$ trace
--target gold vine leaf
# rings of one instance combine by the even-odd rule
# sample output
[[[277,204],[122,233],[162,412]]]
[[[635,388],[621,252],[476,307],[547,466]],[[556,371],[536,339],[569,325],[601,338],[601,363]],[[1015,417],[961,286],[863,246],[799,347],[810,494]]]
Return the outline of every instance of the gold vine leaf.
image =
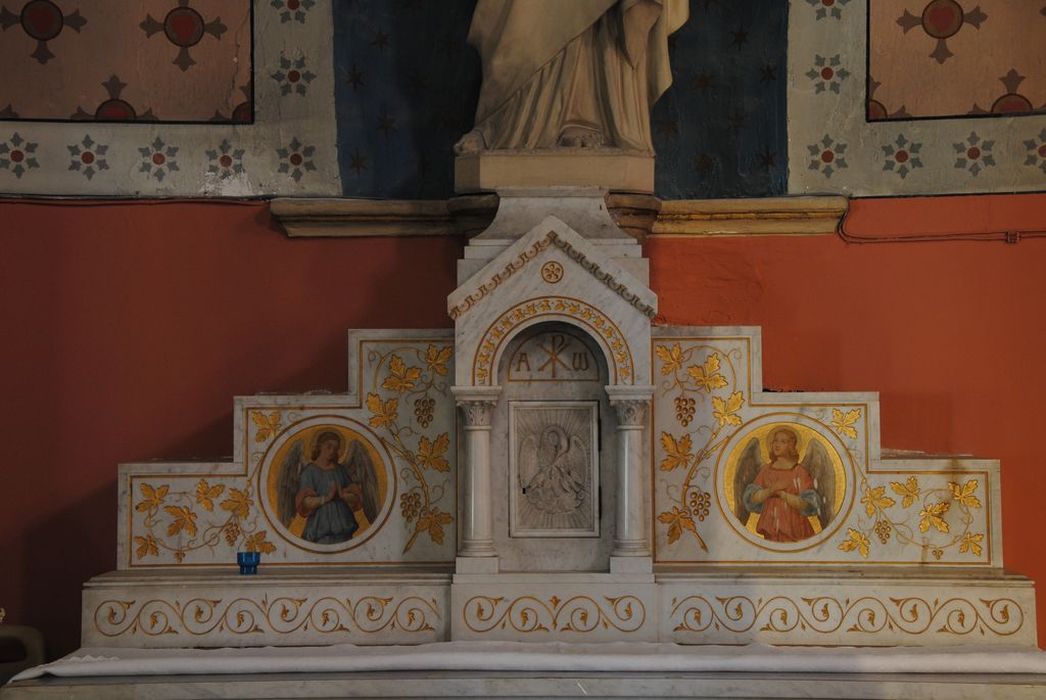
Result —
[[[703,365],[691,365],[687,371],[690,377],[699,388],[709,393],[716,389],[726,387],[728,383],[724,376],[720,372],[720,359],[718,353],[712,353],[708,357]]]
[[[158,509],[163,503],[169,491],[169,485],[162,485],[155,489],[151,484],[141,483],[139,487],[144,500],[140,501],[134,508],[139,512],[146,512]]]
[[[267,531],[262,530],[252,534],[246,539],[245,544],[246,551],[251,552],[256,552],[271,553],[276,551],[276,546],[272,543],[266,540]]]
[[[441,348],[431,344],[427,347],[425,360],[427,368],[434,374],[442,376],[446,376],[448,371],[447,364],[452,354],[453,349],[451,345]]]
[[[165,506],[164,509],[173,518],[167,529],[168,536],[174,536],[184,530],[190,537],[194,537],[197,532],[196,520],[197,514],[188,507],[184,506]]]
[[[221,502],[220,507],[225,510],[240,518],[246,518],[249,514],[253,501],[249,496],[246,490],[242,490],[231,488],[227,499]]]
[[[159,554],[157,541],[150,533],[144,537],[138,536],[134,536],[134,541],[137,546],[136,553],[136,558],[141,559],[149,555],[157,556]]]
[[[857,432],[854,426],[861,416],[861,409],[855,408],[845,413],[836,407],[831,410],[833,415],[832,422],[832,426],[841,434],[850,438],[857,438]]]
[[[255,436],[255,442],[260,443],[264,442],[276,433],[280,426],[280,411],[272,411],[267,415],[261,411],[251,411],[250,416],[257,429]]]
[[[885,495],[885,485],[872,488],[866,488],[863,496],[860,501],[865,504],[866,513],[870,517],[874,515],[877,510],[882,510],[890,507],[895,504],[895,499]]]
[[[449,437],[447,433],[441,433],[434,441],[430,441],[428,437],[422,436],[419,441],[418,452],[418,461],[421,466],[443,472],[449,472],[450,466],[445,456],[449,443]]]
[[[416,385],[422,374],[421,368],[417,367],[408,367],[404,361],[399,356],[394,354],[391,358],[389,368],[390,373],[382,383],[382,387],[395,392],[404,392],[413,389]]]
[[[213,500],[219,497],[223,492],[225,487],[223,484],[209,485],[205,479],[200,479],[196,486],[196,501],[205,511],[212,512],[214,507]]]
[[[662,375],[667,375],[672,374],[682,368],[682,351],[679,343],[673,343],[672,348],[662,345],[656,346],[655,351],[658,357],[663,363],[660,371]]]
[[[393,398],[383,402],[378,394],[370,393],[367,398],[366,404],[372,415],[369,420],[369,425],[374,428],[387,427],[392,426],[397,420],[398,399]]]
[[[661,471],[671,471],[677,468],[687,466],[691,459],[692,442],[689,434],[684,434],[677,442],[669,432],[661,432],[661,444],[666,453],[666,457],[660,462],[659,467]]]
[[[713,414],[720,427],[728,425],[740,426],[742,421],[736,414],[744,404],[744,399],[741,391],[737,391],[732,394],[725,400],[720,397],[712,397],[713,410]]]
[[[971,479],[960,485],[953,482],[949,482],[949,486],[951,490],[953,499],[965,506],[972,508],[981,508],[982,504],[975,494],[978,484],[978,479]]]
[[[959,548],[960,553],[972,552],[976,556],[980,556],[982,552],[981,542],[983,542],[984,536],[983,534],[966,533],[961,540]]]
[[[870,542],[867,536],[852,527],[847,529],[848,538],[838,545],[838,549],[845,552],[858,551],[862,558],[868,558],[870,549]]]
[[[950,502],[946,501],[940,501],[938,503],[926,506],[920,513],[919,531],[925,533],[932,526],[942,533],[948,533],[950,529],[949,525],[942,517],[950,508]]]
[[[697,535],[696,525],[688,512],[684,510],[680,510],[678,506],[673,506],[671,511],[662,512],[658,517],[659,522],[669,525],[667,536],[669,545],[680,539],[684,530],[687,530]]]
[[[418,532],[427,530],[432,540],[437,544],[443,544],[444,540],[444,531],[442,526],[453,522],[453,517],[449,514],[440,511],[434,507],[419,519],[416,528]]]
[[[918,481],[915,476],[909,476],[903,484],[899,482],[890,482],[890,487],[897,495],[902,496],[902,508],[908,508],[918,499],[920,492]]]

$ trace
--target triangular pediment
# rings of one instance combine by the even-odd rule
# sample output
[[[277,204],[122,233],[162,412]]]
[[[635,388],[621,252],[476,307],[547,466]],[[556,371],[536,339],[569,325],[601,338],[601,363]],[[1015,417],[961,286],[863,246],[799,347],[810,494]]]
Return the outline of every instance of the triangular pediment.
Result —
[[[618,263],[606,250],[612,246],[591,243],[557,217],[549,215],[540,223],[514,242],[469,278],[448,296],[448,314],[455,320],[481,306],[508,286],[510,281],[530,269],[543,265],[559,250],[565,255],[555,255],[560,265],[575,267],[582,275],[571,275],[570,289],[575,292],[582,291],[579,286],[592,288],[594,292],[607,291],[620,297],[646,317],[653,318],[657,312],[657,297],[649,287]],[[548,270],[542,269],[541,274],[555,275],[555,267]]]

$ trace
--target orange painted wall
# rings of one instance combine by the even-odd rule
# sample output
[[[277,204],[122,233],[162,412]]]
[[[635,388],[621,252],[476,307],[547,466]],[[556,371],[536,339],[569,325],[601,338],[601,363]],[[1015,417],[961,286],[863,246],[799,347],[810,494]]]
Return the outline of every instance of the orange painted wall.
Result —
[[[272,224],[265,203],[143,203],[96,206],[0,202],[0,425],[4,482],[0,495],[0,603],[11,622],[41,627],[55,656],[78,645],[80,586],[84,579],[115,567],[116,463],[154,458],[212,458],[231,453],[231,396],[262,391],[345,389],[345,330],[351,327],[449,327],[444,304],[462,242],[436,239],[289,240]],[[885,446],[996,456],[1003,462],[1004,548],[1007,567],[1037,579],[1046,623],[1046,550],[1041,539],[1041,425],[1046,416],[1046,366],[1040,349],[1046,344],[1046,242],[848,245],[834,236],[653,240],[646,244],[663,317],[670,323],[763,325],[765,382],[773,389],[881,391],[882,431]],[[899,235],[935,226],[991,230],[1019,215],[1024,226],[1046,228],[1046,203],[1041,199],[998,197],[929,200],[863,200],[855,203],[847,227],[854,234]],[[954,212],[958,206],[971,212],[942,223],[933,212]]]

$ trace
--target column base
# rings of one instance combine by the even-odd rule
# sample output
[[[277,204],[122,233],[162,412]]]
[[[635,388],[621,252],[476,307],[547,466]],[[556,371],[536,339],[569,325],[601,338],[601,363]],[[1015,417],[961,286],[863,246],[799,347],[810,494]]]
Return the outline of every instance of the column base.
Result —
[[[615,574],[651,574],[653,570],[652,557],[648,556],[618,556],[610,555],[610,573]]]
[[[457,574],[497,574],[499,571],[499,558],[496,556],[460,556],[456,558],[456,566],[455,570]]]

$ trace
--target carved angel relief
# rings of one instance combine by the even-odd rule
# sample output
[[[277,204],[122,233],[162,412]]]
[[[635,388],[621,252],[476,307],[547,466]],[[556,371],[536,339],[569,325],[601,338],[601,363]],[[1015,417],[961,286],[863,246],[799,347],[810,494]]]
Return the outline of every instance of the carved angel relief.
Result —
[[[510,508],[510,532],[512,536],[584,537],[599,535],[598,510],[598,450],[596,446],[598,408],[597,402],[511,402],[510,407]]]

